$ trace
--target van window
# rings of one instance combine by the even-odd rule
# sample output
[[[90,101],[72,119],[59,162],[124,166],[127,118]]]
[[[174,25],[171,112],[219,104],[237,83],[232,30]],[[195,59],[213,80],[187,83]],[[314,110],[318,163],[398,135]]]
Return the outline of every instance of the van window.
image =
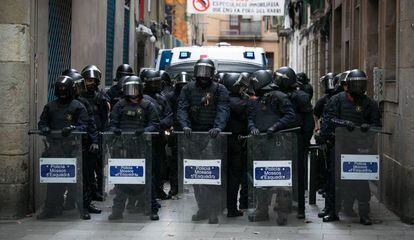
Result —
[[[171,50],[164,50],[161,55],[160,61],[159,70],[165,70],[168,65],[169,67],[170,61],[171,63],[172,54]]]

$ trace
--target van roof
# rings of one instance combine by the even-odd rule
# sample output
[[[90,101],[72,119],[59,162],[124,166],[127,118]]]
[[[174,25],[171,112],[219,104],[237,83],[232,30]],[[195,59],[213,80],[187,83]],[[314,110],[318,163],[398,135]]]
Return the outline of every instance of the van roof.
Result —
[[[188,62],[194,62],[202,58],[209,58],[215,61],[238,62],[242,63],[258,65],[263,66],[263,56],[261,55],[265,53],[264,48],[256,47],[230,46],[192,46],[188,47],[177,47],[172,49],[172,58],[169,66],[173,66],[176,64],[180,64]],[[190,53],[188,57],[184,58],[180,58],[181,53],[185,53],[186,52]],[[252,57],[248,58],[245,55],[246,52],[253,53]]]

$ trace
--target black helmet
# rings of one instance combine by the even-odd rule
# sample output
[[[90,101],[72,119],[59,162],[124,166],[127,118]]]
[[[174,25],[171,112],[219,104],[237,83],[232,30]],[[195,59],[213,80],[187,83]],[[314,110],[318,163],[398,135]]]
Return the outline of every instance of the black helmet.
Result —
[[[163,70],[160,70],[160,75],[162,83],[166,86],[171,86],[172,83],[171,78],[169,73]]]
[[[239,78],[243,78],[242,77],[240,73],[225,73],[222,79],[222,83],[228,90],[230,92],[234,94],[237,94],[238,92],[238,87],[235,85],[237,81],[238,83]]]
[[[354,69],[348,73],[346,79],[347,91],[348,91],[353,94],[358,95],[364,95],[367,90],[367,77],[365,72],[359,69]]]
[[[341,86],[345,86],[347,83],[346,84],[346,79],[348,75],[350,72],[350,70],[348,70],[346,71],[341,73],[339,79],[339,83]]]
[[[226,73],[223,78],[223,84],[232,94],[239,95],[243,97],[247,97],[248,99],[249,95],[248,92],[255,92],[251,89],[250,78],[250,74],[246,73]]]
[[[145,90],[149,92],[153,92],[157,93],[161,91],[162,89],[162,84],[161,79],[160,72],[153,69],[149,69],[145,71],[141,71],[140,78],[145,85]]]
[[[299,72],[301,73],[297,73],[297,81],[302,84],[307,84],[311,81],[310,80],[304,72]]]
[[[221,72],[216,74],[215,73],[214,81],[219,83],[223,84],[223,79],[226,74],[227,73]]]
[[[131,76],[122,76],[118,81],[117,86],[121,92],[123,92],[123,88],[122,85],[123,87],[123,82],[128,78]]]
[[[72,69],[67,69],[62,72],[62,75],[69,76],[69,74],[73,73],[77,73],[79,72],[75,69],[71,68]]]
[[[122,64],[120,65],[119,65],[116,71],[116,76],[114,80],[115,82],[119,80],[121,77],[126,76],[130,76],[134,74],[132,67],[128,64]]]
[[[297,79],[295,71],[292,68],[288,67],[282,67],[280,68],[274,72],[273,77],[273,83],[283,91],[288,91],[295,87],[296,83],[297,83]]]
[[[214,62],[210,59],[205,58],[203,59],[199,59],[196,63],[194,67],[194,77],[197,78],[208,78],[212,80],[215,74],[215,67]]]
[[[272,81],[272,75],[271,71],[265,70],[258,70],[251,75],[251,80],[253,84],[254,91],[256,91],[261,89],[264,87],[269,85]]]
[[[74,93],[77,97],[78,96],[82,95],[87,92],[85,81],[83,77],[80,73],[76,72],[69,72],[69,73],[65,75],[73,79],[74,83]]]
[[[82,76],[86,79],[95,79],[96,83],[99,84],[102,76],[101,72],[98,67],[97,67],[94,65],[87,65],[82,71]]]
[[[64,99],[73,98],[74,94],[74,82],[72,78],[68,76],[64,76],[62,75],[57,78],[55,82],[54,87],[55,96],[61,99]]]
[[[190,80],[188,75],[187,72],[181,72],[175,79],[174,86],[177,86],[184,85],[190,82],[192,80]]]
[[[321,78],[320,82],[323,87],[324,87],[325,91],[325,93],[333,93],[335,90],[335,74],[331,72],[329,73],[328,73],[324,76]]]
[[[122,83],[122,87],[124,95],[125,96],[132,99],[141,98],[143,97],[143,91],[144,85],[140,78],[134,75],[133,75],[125,78]]]

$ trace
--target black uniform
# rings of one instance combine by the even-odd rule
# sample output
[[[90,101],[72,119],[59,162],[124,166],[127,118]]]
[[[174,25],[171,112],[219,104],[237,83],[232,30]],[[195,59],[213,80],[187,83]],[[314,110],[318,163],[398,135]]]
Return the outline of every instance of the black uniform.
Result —
[[[85,208],[89,207],[91,203],[95,193],[95,188],[94,184],[96,183],[95,174],[96,162],[92,161],[89,161],[90,152],[89,145],[92,144],[99,144],[99,134],[95,123],[93,110],[87,99],[78,95],[76,98],[85,108],[87,112],[88,117],[88,121],[86,123],[87,128],[88,136],[83,136],[82,141],[83,168],[83,178],[84,190],[83,194],[84,196],[84,200],[83,205],[84,203]],[[69,193],[67,197],[71,196]]]
[[[164,191],[164,180],[166,180],[166,174],[167,164],[165,161],[166,157],[165,154],[165,150],[166,140],[164,131],[170,129],[173,124],[173,113],[169,104],[165,96],[161,94],[157,93],[146,93],[144,90],[144,93],[149,95],[144,95],[144,98],[153,103],[160,118],[160,125],[159,123],[160,131],[160,135],[154,138],[153,139],[153,167],[155,179],[157,197],[163,199],[167,197]]]
[[[103,132],[107,129],[108,125],[108,117],[110,109],[108,105],[109,103],[109,98],[105,92],[101,91],[97,91],[91,92],[89,91],[83,96],[88,102],[92,109],[95,122],[98,131]],[[91,164],[94,164],[95,166],[94,170],[96,174],[96,180],[95,195],[103,195],[103,160],[102,156],[98,153],[94,153],[88,152],[88,161],[91,161]]]
[[[343,120],[350,121],[357,125],[368,124],[372,126],[381,126],[381,116],[377,104],[371,99],[365,95],[355,98],[348,92],[342,92],[334,96],[333,96],[327,106],[323,119],[321,127],[321,136],[333,145],[334,141],[334,134],[335,124],[332,122]],[[358,206],[360,216],[367,216],[369,212],[370,191],[368,183],[364,186],[366,194],[360,194],[352,195],[353,190],[348,191],[342,196],[336,196],[335,191],[335,183],[336,179],[334,170],[335,168],[334,161],[335,163],[335,151],[332,149],[330,159],[331,168],[330,178],[328,182],[328,192],[327,196],[329,205],[328,208],[332,213],[336,215],[340,206],[340,200],[344,200],[344,202],[353,203],[353,198],[357,198],[359,207]],[[347,201],[348,198],[352,200]]]
[[[110,115],[110,121],[109,126],[112,131],[119,129],[126,132],[132,131],[147,132],[159,132],[159,117],[155,107],[150,101],[143,99],[137,105],[125,99],[121,99],[114,107]],[[128,197],[135,196],[141,191],[143,191],[142,186],[136,185],[115,185],[115,189],[116,195],[114,199],[113,209],[113,213],[122,214],[125,208],[125,204]],[[153,211],[158,211],[159,205],[153,197],[152,199],[151,206]],[[134,146],[138,146],[143,145],[138,143],[130,143]],[[134,149],[132,146],[129,150]]]
[[[239,140],[240,135],[244,136],[248,134],[248,108],[250,100],[241,98],[240,96],[232,93],[229,98],[230,106],[230,117],[226,129],[226,131],[233,133],[228,139],[228,180],[227,205],[228,215],[234,215],[238,212],[237,207],[238,192],[241,185],[244,186],[245,174],[247,170],[247,152],[245,139],[243,140]],[[247,193],[240,191],[240,209],[246,209],[248,199]]]
[[[38,128],[41,129],[49,128],[51,130],[60,130],[74,125],[78,131],[87,131],[87,123],[89,120],[87,112],[84,106],[79,101],[70,99],[65,101],[61,101],[58,99],[47,104],[44,108],[38,123]],[[68,188],[70,192],[75,193],[78,191],[82,191],[82,189],[76,189],[75,184],[48,184],[44,209],[45,212],[60,212],[62,209],[62,205],[64,201],[64,193]],[[59,135],[54,134],[48,136],[47,139],[50,145],[48,151],[44,153],[44,157],[54,157],[58,156],[65,157],[73,157],[73,153],[77,151],[78,145],[74,144],[73,138],[69,137],[62,137]],[[79,210],[85,209],[85,206],[80,204],[84,199],[76,199]],[[74,194],[79,197],[83,194]]]
[[[177,139],[177,135],[173,135],[167,136],[167,145],[170,150],[169,155],[167,152],[167,157],[169,158],[168,163],[168,168],[170,184],[171,189],[169,195],[172,196],[176,195],[178,192],[178,152]],[[173,123],[172,128],[173,126],[174,131],[178,131],[182,130],[182,129],[178,121],[177,114],[178,101],[181,91],[181,87],[176,86],[173,90],[169,92],[163,91],[168,101],[172,111],[173,115]]]
[[[273,131],[277,131],[293,127],[296,125],[296,116],[292,104],[287,95],[280,91],[272,91],[254,101],[249,105],[248,122],[248,127],[251,133],[258,129],[261,132],[266,132],[269,128],[273,128]],[[268,219],[268,206],[270,205],[271,197],[271,193],[266,189],[255,189],[257,192],[257,200],[255,212],[249,216],[249,221],[262,221]],[[286,212],[290,210],[291,198],[290,193],[283,190],[278,192],[277,197],[278,206]]]
[[[117,102],[123,98],[122,87],[117,84],[112,86],[111,86],[106,93],[110,102],[111,107],[113,108]]]
[[[182,128],[190,128],[195,131],[209,131],[210,129],[217,128],[221,130],[225,129],[230,114],[228,90],[222,85],[214,82],[202,89],[196,82],[191,82],[184,86],[181,92],[178,104],[177,114],[178,120]],[[211,206],[210,202],[216,202],[218,207],[220,201],[219,194],[220,190],[220,186],[212,186],[194,185],[194,190],[200,214],[205,215],[218,214],[221,209],[208,209],[208,206]]]
[[[294,91],[287,93],[294,107],[295,112],[300,124],[301,128],[300,132],[298,135],[298,161],[297,165],[298,177],[298,213],[303,214],[305,210],[305,181],[307,160],[308,152],[308,148],[310,144],[310,140],[312,137],[314,128],[313,109],[311,103],[311,99],[310,95],[301,90],[294,90]]]

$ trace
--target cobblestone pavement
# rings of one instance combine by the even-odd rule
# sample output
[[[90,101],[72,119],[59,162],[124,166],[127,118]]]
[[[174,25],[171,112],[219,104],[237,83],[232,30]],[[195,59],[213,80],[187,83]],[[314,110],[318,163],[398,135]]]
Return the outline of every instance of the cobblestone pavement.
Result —
[[[205,222],[192,223],[189,216],[196,210],[195,202],[190,198],[184,197],[179,200],[162,201],[162,208],[160,212],[160,221],[153,222],[141,214],[125,214],[122,221],[108,222],[107,217],[110,212],[112,204],[110,200],[96,204],[105,211],[101,214],[92,216],[92,220],[88,221],[80,220],[77,213],[65,213],[62,217],[46,221],[40,221],[30,217],[17,221],[0,221],[0,239],[19,239],[42,240],[51,239],[55,240],[110,239],[118,240],[141,239],[155,240],[166,239],[228,239],[232,240],[241,239],[321,239],[350,240],[355,239],[378,240],[389,240],[394,239],[403,240],[414,239],[414,226],[404,224],[394,215],[373,199],[371,209],[375,224],[371,226],[363,226],[358,223],[358,218],[350,219],[342,218],[340,222],[324,223],[316,216],[323,204],[323,199],[318,198],[316,205],[307,205],[307,217],[304,221],[296,219],[293,212],[289,217],[288,225],[281,227],[277,226],[273,215],[269,222],[253,223],[249,222],[246,215],[238,218],[228,218],[221,215],[219,224],[210,225]]]

